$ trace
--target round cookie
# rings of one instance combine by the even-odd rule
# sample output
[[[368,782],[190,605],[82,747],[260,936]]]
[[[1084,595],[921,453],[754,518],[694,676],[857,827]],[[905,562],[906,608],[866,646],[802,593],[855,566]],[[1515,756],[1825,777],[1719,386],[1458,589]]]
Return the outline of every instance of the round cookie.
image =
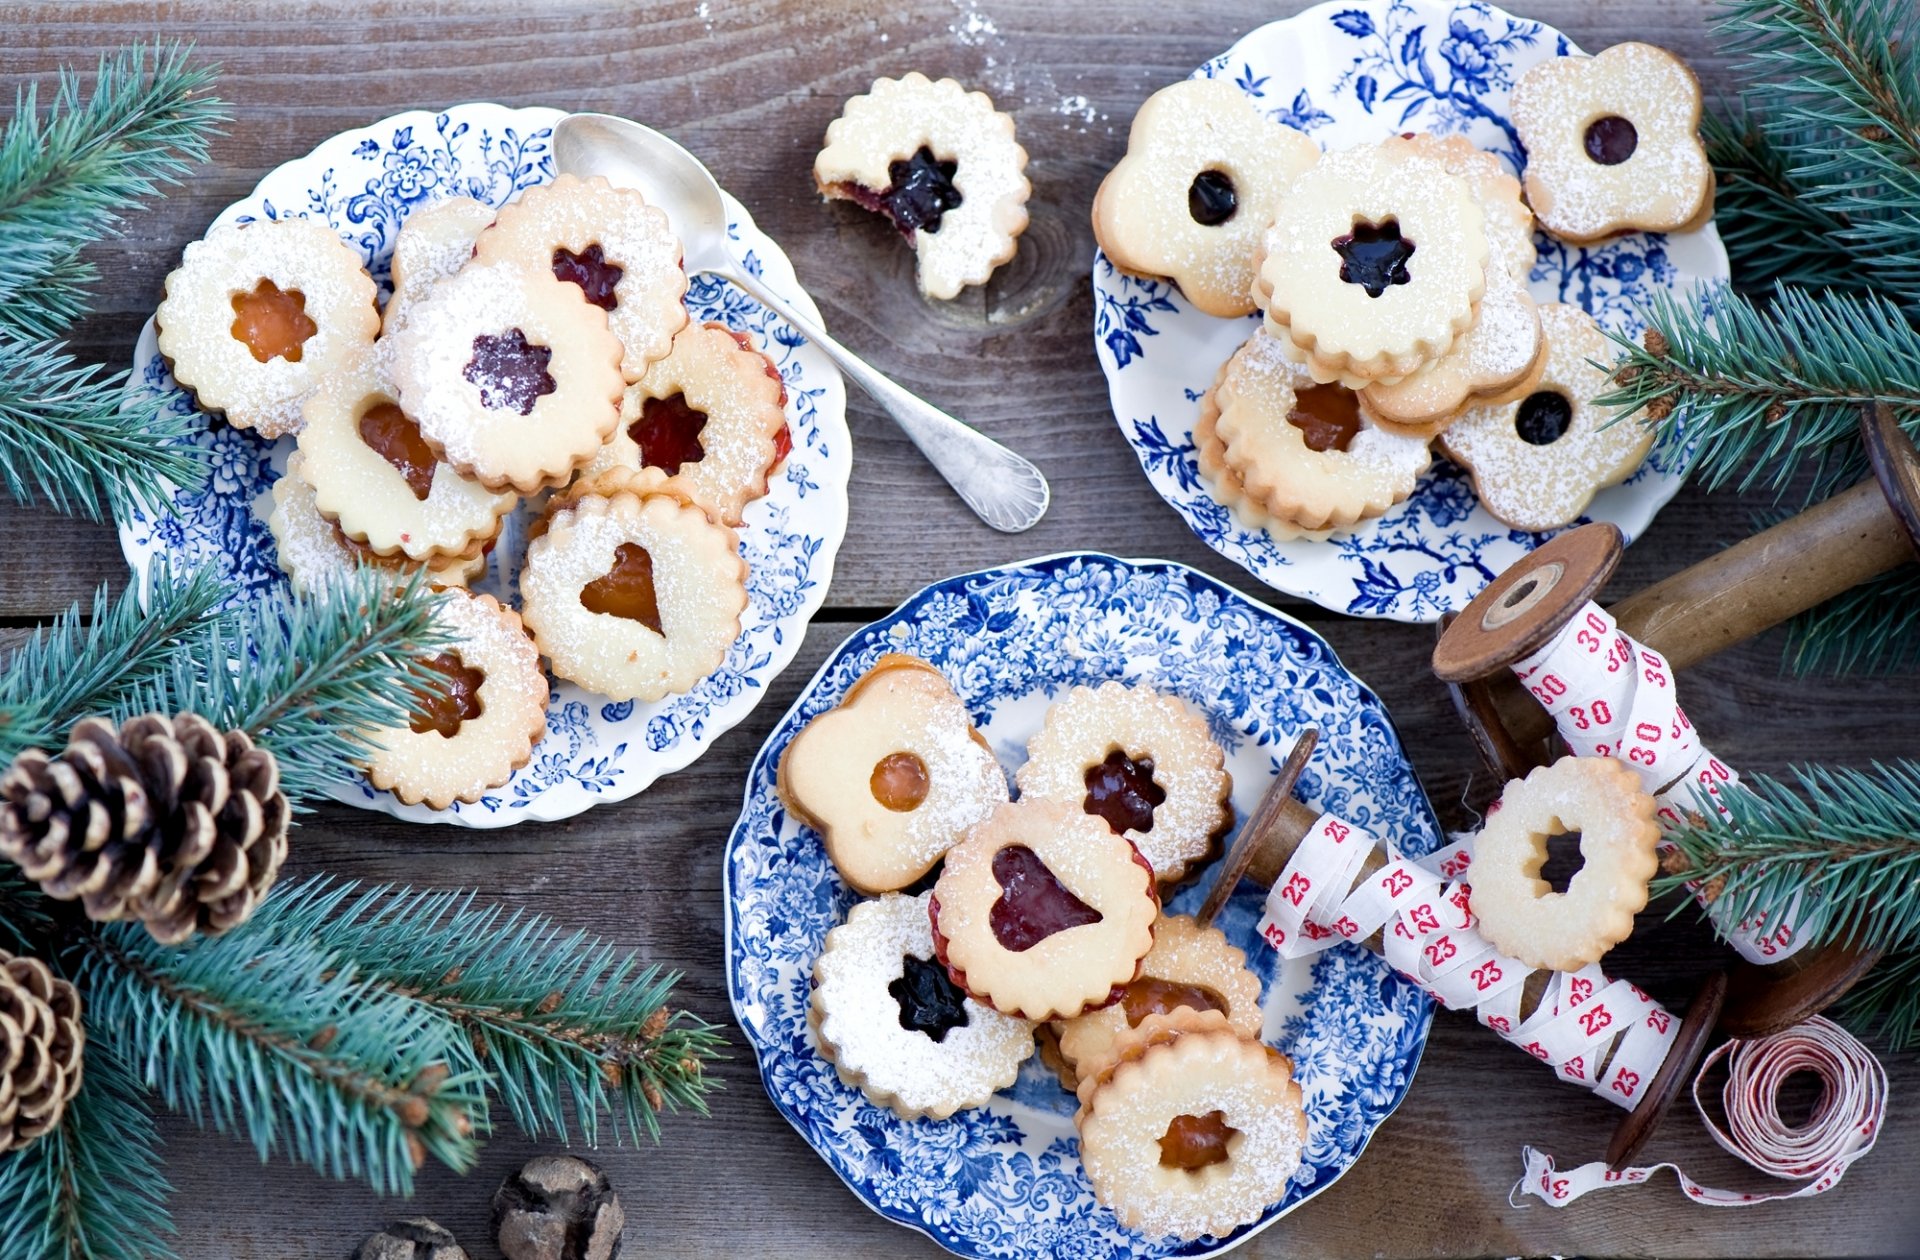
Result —
[[[852,906],[846,921],[830,931],[815,965],[809,1018],[822,1054],[834,1064],[840,1079],[906,1119],[946,1119],[960,1109],[983,1105],[999,1090],[1012,1084],[1035,1046],[1032,1023],[996,1011],[959,990],[935,956],[927,894],[914,897],[890,894]]]
[[[390,263],[392,293],[382,314],[382,334],[390,335],[405,322],[411,306],[432,290],[433,286],[455,273],[472,258],[477,237],[495,220],[494,208],[469,197],[455,196],[411,212],[397,233]]]
[[[1614,758],[1568,756],[1508,784],[1475,841],[1469,906],[1483,936],[1498,950],[1532,967],[1572,972],[1595,962],[1632,932],[1634,917],[1647,904],[1648,882],[1658,869],[1656,806],[1630,768]],[[1561,894],[1538,875],[1547,858],[1547,838],[1567,832],[1579,832],[1583,864]]]
[[[289,456],[286,472],[274,483],[271,493],[273,506],[265,521],[276,542],[277,562],[296,594],[309,596],[320,593],[328,584],[354,572],[361,564],[373,564],[392,570],[400,581],[417,568],[425,568],[431,584],[438,586],[465,586],[485,572],[488,561],[483,547],[469,556],[437,557],[421,565],[400,558],[382,558],[345,537],[335,523],[320,513],[303,467],[303,456],[297,451]]]
[[[1714,173],[1698,134],[1703,98],[1697,78],[1684,62],[1667,51],[1646,43],[1618,43],[1593,57],[1556,56],[1534,65],[1513,89],[1511,119],[1529,155],[1524,179],[1527,197],[1542,227],[1558,238],[1588,244],[1625,231],[1677,232],[1703,225],[1711,217]]]
[[[231,425],[275,439],[300,428],[302,400],[329,376],[370,347],[380,328],[374,286],[358,255],[327,226],[301,219],[280,219],[214,227],[202,240],[187,244],[179,267],[166,276],[164,297],[155,315],[158,345],[179,384],[192,390],[201,409],[221,412]]]
[[[1170,278],[1193,305],[1210,316],[1237,317],[1254,311],[1252,289],[1264,236],[1289,182],[1318,159],[1320,150],[1304,133],[1266,117],[1247,95],[1227,79],[1202,79],[1180,81],[1156,92],[1142,104],[1131,125],[1126,156],[1102,179],[1091,216],[1096,239],[1110,260],[1126,271]]]
[[[1266,311],[1266,328],[1307,358],[1317,378],[1362,387],[1375,382],[1393,383],[1446,353],[1473,322],[1487,283],[1488,246],[1482,211],[1466,182],[1431,157],[1407,149],[1370,145],[1327,154],[1290,184],[1265,239],[1265,253],[1256,282],[1256,301]]]
[[[1264,532],[1279,542],[1301,540],[1326,541],[1336,530],[1307,530],[1271,514],[1248,495],[1244,482],[1225,462],[1225,445],[1218,437],[1216,428],[1218,409],[1213,390],[1209,390],[1202,398],[1193,433],[1197,465],[1214,498],[1229,510],[1240,525],[1250,530]]]
[[[740,616],[747,606],[746,571],[733,530],[712,521],[701,509],[673,496],[638,496],[626,492],[608,498],[588,496],[572,501],[550,519],[546,532],[529,543],[521,580],[522,616],[555,674],[612,699],[650,701],[688,690],[719,667],[740,631]]]
[[[474,257],[482,266],[513,261],[534,270],[550,270],[557,279],[574,284],[586,300],[607,313],[607,326],[622,345],[621,371],[628,382],[635,381],[667,353],[673,337],[688,321],[683,301],[687,286],[680,242],[660,209],[649,205],[637,190],[613,187],[604,177],[562,174],[550,183],[529,189],[501,210],[492,227],[479,235]]]
[[[912,71],[899,79],[878,78],[868,93],[851,98],[827,130],[824,146],[814,162],[814,179],[824,198],[851,200],[872,211],[886,214],[915,249],[918,284],[925,297],[951,300],[966,286],[984,284],[995,269],[1015,256],[1017,238],[1029,224],[1026,204],[1032,188],[1024,173],[1028,155],[1016,141],[1013,118],[996,110],[986,94],[967,91],[953,79],[932,80]]]
[[[1614,423],[1614,412],[1593,402],[1610,388],[1606,371],[1592,364],[1611,360],[1615,348],[1589,315],[1572,305],[1548,304],[1539,308],[1547,349],[1542,373],[1533,391],[1508,403],[1469,406],[1439,437],[1444,451],[1471,474],[1480,503],[1494,516],[1515,528],[1532,531],[1553,529],[1577,520],[1600,489],[1625,481],[1639,468],[1653,444],[1654,430],[1634,418]]]
[[[1049,706],[1040,728],[1027,743],[1028,758],[1015,777],[1022,799],[1056,801],[1099,817],[1136,847],[1163,883],[1176,881],[1213,851],[1217,837],[1231,825],[1231,780],[1224,768],[1225,753],[1209,734],[1205,720],[1176,697],[1110,680],[1097,688],[1076,687]]]
[[[400,405],[442,459],[491,488],[528,494],[563,483],[593,457],[618,424],[621,342],[608,330],[605,311],[583,299],[580,289],[545,272],[508,264],[487,266],[466,265],[415,305],[393,339],[392,371]]]
[[[507,782],[515,771],[530,760],[532,747],[544,734],[549,685],[518,615],[489,596],[449,590],[434,619],[452,643],[426,663],[445,679],[443,693],[427,697],[427,711],[404,726],[367,732],[366,774],[375,788],[392,790],[404,802],[443,810],[455,801],[472,802]]]
[[[855,683],[838,706],[813,718],[787,745],[778,767],[777,784],[782,801],[796,816],[821,833],[828,855],[850,885],[866,895],[898,890],[920,880],[963,835],[1009,797],[1005,776],[957,695],[938,670],[915,657],[887,653]]]
[[[1102,820],[1058,802],[1022,801],[999,806],[949,851],[933,893],[933,927],[937,953],[962,988],[1001,1011],[1036,1021],[1068,1018],[1117,999],[1151,947],[1159,901],[1151,867],[1125,838],[1115,835]]]

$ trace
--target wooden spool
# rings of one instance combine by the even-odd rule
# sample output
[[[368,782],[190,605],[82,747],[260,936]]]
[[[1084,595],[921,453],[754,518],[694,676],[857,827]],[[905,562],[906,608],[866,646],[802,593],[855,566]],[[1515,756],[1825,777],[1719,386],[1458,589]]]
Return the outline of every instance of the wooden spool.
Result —
[[[1310,729],[1302,733],[1283,766],[1230,848],[1196,917],[1202,925],[1209,925],[1243,877],[1268,888],[1273,884],[1321,813],[1294,798],[1291,793],[1316,743],[1318,733]],[[1692,1077],[1718,1022],[1729,989],[1726,974],[1718,972],[1708,976],[1690,1003],[1662,1066],[1639,1104],[1619,1121],[1607,1147],[1606,1158],[1611,1167],[1621,1168],[1638,1154]],[[1532,1014],[1549,981],[1549,973],[1537,970],[1527,979],[1520,1006],[1522,1017]],[[1371,851],[1355,879],[1356,883],[1386,865],[1384,845]],[[1382,953],[1382,929],[1360,944],[1374,953]],[[1596,1065],[1596,1073],[1604,1072],[1605,1060]]]
[[[1920,557],[1920,455],[1884,404],[1862,406],[1860,430],[1874,476],[1813,507],[1609,607],[1622,632],[1654,649],[1676,669],[1693,664]],[[1554,721],[1519,684],[1510,667],[1545,644],[1606,584],[1624,550],[1618,529],[1602,522],[1560,534],[1503,573],[1457,616],[1446,620],[1433,654],[1433,671],[1448,684],[1456,709],[1487,764],[1506,780],[1553,759]],[[1798,953],[1765,968],[1742,962],[1734,970],[1720,1027],[1733,1036],[1752,1037],[1782,1030],[1827,1007],[1863,977],[1880,955],[1838,946]]]

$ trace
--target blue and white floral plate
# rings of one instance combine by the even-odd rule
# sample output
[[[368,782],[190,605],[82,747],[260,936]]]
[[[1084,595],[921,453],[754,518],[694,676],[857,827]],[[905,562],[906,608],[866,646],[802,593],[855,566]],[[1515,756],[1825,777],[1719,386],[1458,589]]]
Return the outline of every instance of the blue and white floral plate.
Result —
[[[553,688],[546,737],[512,781],[479,801],[440,811],[408,805],[363,783],[340,784],[335,799],[409,819],[486,827],[570,817],[598,803],[631,797],[662,775],[683,768],[750,712],[798,648],[808,621],[823,602],[846,524],[850,450],[843,380],[829,360],[743,292],[711,277],[695,277],[686,300],[694,320],[720,320],[745,333],[781,368],[794,450],[764,498],[748,506],[740,534],[749,569],[749,606],[724,665],[689,692],[651,704],[613,703],[565,682]],[[385,296],[394,237],[412,210],[452,195],[466,195],[496,206],[554,176],[549,132],[563,110],[470,103],[435,112],[411,111],[329,138],[308,155],[269,172],[250,196],[224,210],[216,223],[295,217],[326,221],[361,252]],[[121,545],[137,578],[162,558],[180,572],[214,565],[250,599],[278,589],[284,581],[266,523],[272,482],[283,472],[294,439],[271,442],[220,424],[194,438],[213,453],[213,477],[203,492],[174,492],[170,510],[136,511],[120,522]],[[818,313],[782,252],[729,196],[730,230],[748,266],[807,313]],[[151,319],[137,342],[130,391],[156,392],[183,414],[194,410],[190,395],[176,385],[159,354]],[[513,603],[529,508],[507,521],[488,578],[475,587]]]
[[[1351,615],[1427,623],[1463,606],[1510,564],[1551,536],[1514,530],[1480,508],[1466,474],[1442,458],[1408,500],[1365,528],[1334,540],[1280,542],[1243,526],[1211,497],[1199,474],[1191,431],[1199,400],[1221,365],[1259,322],[1211,317],[1191,307],[1173,284],[1126,275],[1096,252],[1093,273],[1096,343],[1117,421],[1153,485],[1202,540],[1269,586]],[[1556,30],[1485,4],[1418,0],[1336,0],[1254,30],[1195,74],[1232,80],[1274,119],[1301,129],[1325,149],[1346,148],[1409,130],[1465,135],[1518,172],[1526,158],[1506,112],[1512,85],[1539,60],[1580,51]],[[1685,235],[1632,234],[1598,246],[1571,246],[1540,234],[1531,287],[1538,300],[1580,304],[1612,331],[1638,333],[1637,308],[1658,290],[1685,292],[1729,276],[1727,257],[1712,225]],[[1585,519],[1612,521],[1632,540],[1677,491],[1683,478],[1675,450],[1659,449],[1633,478],[1596,496]]]
[[[941,1121],[905,1122],[842,1083],[810,1041],[807,1016],[811,969],[827,934],[858,898],[840,879],[816,834],[787,815],[774,789],[778,762],[791,737],[811,718],[835,705],[883,652],[911,652],[941,668],[1010,773],[1054,694],[1112,679],[1146,683],[1181,696],[1204,714],[1228,754],[1236,815],[1244,820],[1302,728],[1317,726],[1321,739],[1300,794],[1422,854],[1438,846],[1440,831],[1383,706],[1312,630],[1184,565],[1080,553],[962,575],[934,584],[839,646],[776,726],[754,762],[724,860],[729,995],[774,1105],[868,1207],[964,1256],[1087,1260],[1220,1254],[1327,1187],[1349,1167],[1408,1090],[1432,1020],[1430,1001],[1359,946],[1344,945],[1311,961],[1284,962],[1256,936],[1263,895],[1245,884],[1217,921],[1262,978],[1266,1040],[1292,1057],[1309,1119],[1306,1158],[1279,1205],[1227,1239],[1150,1239],[1128,1232],[1094,1198],[1080,1166],[1070,1097],[1036,1058],[990,1105]],[[1212,867],[1169,900],[1175,911],[1195,910],[1212,875]]]

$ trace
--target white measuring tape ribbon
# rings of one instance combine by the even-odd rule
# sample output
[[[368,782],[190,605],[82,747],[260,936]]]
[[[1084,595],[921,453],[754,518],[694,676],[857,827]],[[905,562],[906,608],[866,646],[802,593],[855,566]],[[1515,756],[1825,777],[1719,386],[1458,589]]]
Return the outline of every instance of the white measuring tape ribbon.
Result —
[[[1706,748],[1679,703],[1671,669],[1663,658],[1619,630],[1614,618],[1590,600],[1547,645],[1513,666],[1517,678],[1553,717],[1560,735],[1576,755],[1617,757],[1634,770],[1656,802],[1656,815],[1663,832],[1684,826],[1688,812],[1723,811],[1721,793],[1740,782],[1738,774]],[[1767,924],[1765,916],[1732,924],[1715,914],[1716,926],[1741,956],[1760,965],[1778,961],[1800,949],[1807,939],[1797,931],[1799,903],[1797,897],[1779,923]]]

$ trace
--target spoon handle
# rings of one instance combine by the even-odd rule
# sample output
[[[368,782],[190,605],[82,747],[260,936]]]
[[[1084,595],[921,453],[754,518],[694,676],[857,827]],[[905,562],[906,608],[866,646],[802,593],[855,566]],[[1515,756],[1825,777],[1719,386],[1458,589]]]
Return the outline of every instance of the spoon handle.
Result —
[[[1025,458],[911,393],[830,337],[816,321],[803,314],[742,267],[735,267],[724,275],[786,321],[822,351],[880,405],[982,521],[1000,531],[1012,533],[1028,530],[1042,518],[1050,501],[1050,487],[1040,470]]]

